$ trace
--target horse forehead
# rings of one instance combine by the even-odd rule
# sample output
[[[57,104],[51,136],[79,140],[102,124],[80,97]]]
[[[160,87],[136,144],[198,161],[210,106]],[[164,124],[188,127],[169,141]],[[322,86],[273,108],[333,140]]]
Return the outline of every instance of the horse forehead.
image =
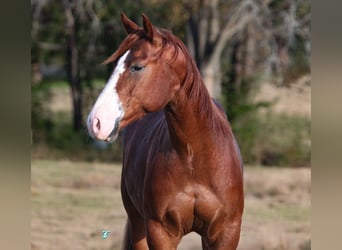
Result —
[[[132,51],[129,59],[140,58],[146,58],[148,54],[148,52],[146,48],[137,48],[133,50]]]
[[[139,58],[145,58],[154,53],[155,51],[149,42],[143,41],[145,40],[139,40],[136,45],[131,49],[131,56],[133,56]]]

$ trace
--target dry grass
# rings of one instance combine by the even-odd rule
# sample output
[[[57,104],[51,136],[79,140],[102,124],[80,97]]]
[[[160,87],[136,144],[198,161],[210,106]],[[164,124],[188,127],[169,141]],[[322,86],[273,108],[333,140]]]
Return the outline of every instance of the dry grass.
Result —
[[[31,231],[33,249],[62,249],[66,250],[71,249],[109,249],[113,242],[120,244],[123,229],[125,222],[125,214],[119,193],[120,173],[121,169],[119,165],[110,164],[73,163],[65,161],[60,162],[46,161],[32,161],[31,194],[32,194]],[[105,240],[101,239],[102,230],[111,230],[110,240]]]
[[[257,102],[260,101],[265,101],[273,103],[273,105],[271,109],[273,114],[284,114],[292,116],[299,116],[311,118],[311,75],[304,75],[288,86],[290,87],[278,87],[271,83],[267,82],[263,82],[260,86],[256,91],[253,101]]]
[[[310,215],[311,201],[310,197],[311,191],[311,174],[310,169],[289,169],[267,168],[247,168],[245,174],[245,199],[246,203],[242,231],[241,240],[239,249],[302,249],[310,249],[311,232],[310,231]]]
[[[119,188],[121,168],[120,164],[75,163],[64,161],[32,161],[31,192],[32,197],[31,224],[31,248],[37,250],[61,249],[66,250],[89,249],[120,249],[126,215],[121,201]],[[310,169],[286,169],[247,167],[245,171],[245,210],[239,250],[260,249],[310,249],[311,234],[310,229],[310,196],[311,190]],[[189,250],[200,249],[199,237],[195,234],[189,234],[178,249]],[[101,239],[101,230],[107,230],[111,232],[108,239]]]

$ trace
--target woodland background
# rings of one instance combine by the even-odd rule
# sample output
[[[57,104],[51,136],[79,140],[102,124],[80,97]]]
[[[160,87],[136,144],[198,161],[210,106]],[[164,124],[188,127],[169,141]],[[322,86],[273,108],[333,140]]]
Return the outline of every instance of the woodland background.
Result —
[[[85,124],[87,114],[113,68],[113,65],[104,66],[100,63],[114,52],[126,35],[120,23],[120,13],[124,12],[131,19],[141,24],[141,13],[147,14],[155,25],[169,29],[183,40],[193,55],[211,94],[223,104],[239,143],[245,164],[253,165],[303,167],[310,166],[311,144],[311,88],[310,65],[311,39],[311,3],[306,0],[243,0],[239,1],[201,0],[140,0],[136,1],[70,0],[31,0],[32,22],[31,36],[32,92],[32,159],[67,159],[75,161],[121,161],[121,141],[111,144],[95,141],[88,136]]]

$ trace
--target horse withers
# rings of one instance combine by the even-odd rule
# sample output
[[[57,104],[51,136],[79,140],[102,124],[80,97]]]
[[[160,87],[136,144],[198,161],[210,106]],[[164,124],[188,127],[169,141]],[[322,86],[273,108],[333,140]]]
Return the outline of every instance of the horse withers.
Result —
[[[191,232],[196,232],[201,236],[203,249],[236,249],[238,245],[244,204],[242,163],[238,146],[224,112],[209,95],[194,61],[183,43],[169,31],[154,27],[146,15],[142,14],[143,26],[142,28],[122,14],[121,21],[128,35],[116,51],[104,63],[116,62],[116,67],[89,114],[87,124],[90,135],[96,139],[111,141],[115,140],[122,129],[124,146],[121,188],[123,203],[128,215],[124,245],[124,250],[133,249],[139,250],[146,249],[175,249],[183,236]]]

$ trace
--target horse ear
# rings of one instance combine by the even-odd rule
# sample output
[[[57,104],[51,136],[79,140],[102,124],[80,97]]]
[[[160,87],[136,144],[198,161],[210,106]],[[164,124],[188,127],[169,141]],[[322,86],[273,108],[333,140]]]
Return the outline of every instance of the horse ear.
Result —
[[[124,13],[121,13],[121,21],[124,27],[127,34],[129,34],[139,29],[139,26],[128,18]]]
[[[154,36],[154,28],[148,17],[144,14],[142,14],[143,22],[143,26],[144,30],[147,35],[147,36],[152,43]]]

